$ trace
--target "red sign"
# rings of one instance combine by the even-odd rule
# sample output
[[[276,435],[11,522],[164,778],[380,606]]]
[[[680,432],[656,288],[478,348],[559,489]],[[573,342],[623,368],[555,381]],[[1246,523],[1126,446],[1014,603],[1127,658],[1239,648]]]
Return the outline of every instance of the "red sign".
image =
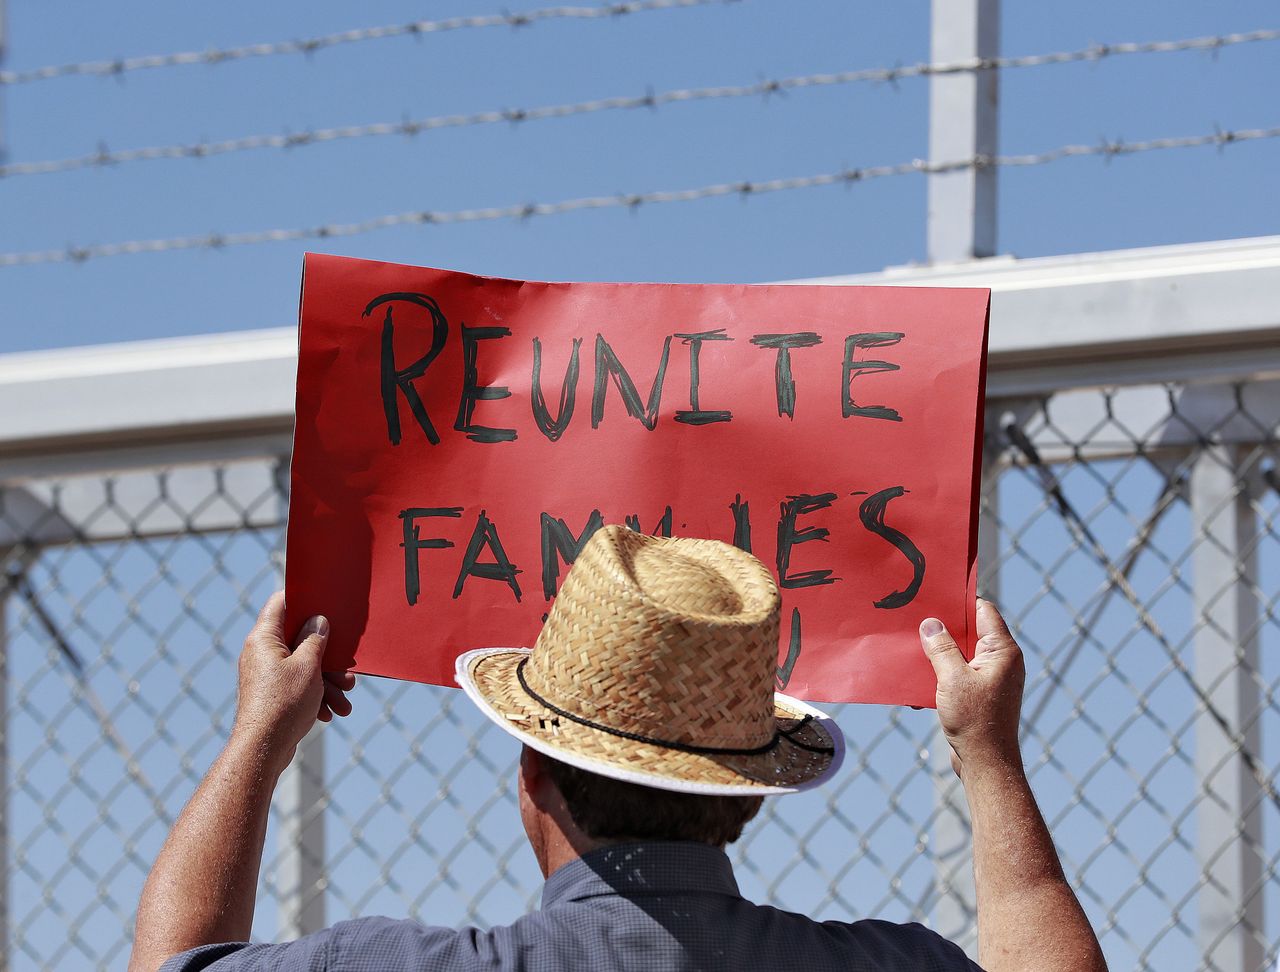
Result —
[[[531,645],[569,564],[595,528],[618,521],[650,533],[716,538],[747,548],[775,571],[784,603],[777,683],[802,699],[934,705],[934,676],[916,636],[920,620],[937,615],[972,652],[977,482],[989,291],[976,289],[567,283],[528,282],[312,254],[305,257],[287,564],[288,626],[323,612],[333,627],[325,667],[450,685],[456,655],[473,647]]]

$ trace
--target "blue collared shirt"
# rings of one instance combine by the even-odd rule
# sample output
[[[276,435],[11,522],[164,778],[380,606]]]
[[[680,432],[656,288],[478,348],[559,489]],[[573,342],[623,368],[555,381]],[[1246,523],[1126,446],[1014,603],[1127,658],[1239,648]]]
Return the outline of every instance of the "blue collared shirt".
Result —
[[[825,922],[749,902],[740,895],[728,857],[719,849],[697,843],[647,842],[615,845],[597,850],[560,868],[545,882],[540,909],[506,926],[485,931],[425,926],[412,921],[373,917],[350,920],[293,942],[278,944],[232,943],[206,946],[169,958],[160,972],[249,972],[392,972],[403,969],[418,972],[531,972],[774,969],[802,968],[809,972],[881,972],[888,969],[921,972],[981,972],[957,946],[918,924],[900,925],[882,921]]]

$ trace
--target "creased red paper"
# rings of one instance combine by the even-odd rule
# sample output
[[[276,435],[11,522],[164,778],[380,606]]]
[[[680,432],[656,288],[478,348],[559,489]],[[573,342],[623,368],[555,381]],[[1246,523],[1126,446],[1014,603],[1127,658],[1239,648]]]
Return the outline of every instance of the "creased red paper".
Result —
[[[311,254],[304,265],[287,558],[287,623],[292,631],[314,613],[328,616],[332,632],[324,667],[449,685],[456,654],[477,646],[531,645],[569,563],[596,524],[626,522],[645,532],[716,538],[748,548],[775,571],[784,598],[778,686],[806,700],[934,705],[935,681],[915,632],[924,616],[939,616],[972,654],[978,471],[989,293],[986,289],[566,283],[528,282]]]

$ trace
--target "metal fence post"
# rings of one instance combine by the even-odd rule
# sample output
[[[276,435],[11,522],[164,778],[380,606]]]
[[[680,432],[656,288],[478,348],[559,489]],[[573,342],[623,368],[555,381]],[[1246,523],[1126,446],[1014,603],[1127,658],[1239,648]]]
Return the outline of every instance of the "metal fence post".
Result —
[[[279,851],[276,879],[278,899],[278,938],[282,940],[295,939],[324,928],[326,924],[325,893],[326,889],[324,812],[327,801],[325,786],[324,734],[321,725],[316,725],[299,746],[293,762],[281,777],[276,793],[276,807],[279,823]]]
[[[323,929],[326,925],[325,816],[328,800],[325,782],[325,748],[323,726],[317,723],[299,745],[293,761],[281,777],[276,791],[275,804],[279,826],[276,884],[278,899],[277,935],[280,940],[295,939]],[[285,457],[276,466],[276,478],[282,522],[287,519],[289,459]],[[280,550],[283,563],[284,538],[282,530]]]
[[[997,168],[976,164],[971,168],[928,175],[927,257],[931,263],[962,261],[996,254]],[[936,162],[991,157],[998,153],[998,76],[995,68],[930,76],[929,159]],[[997,57],[999,52],[999,0],[933,0],[931,20],[931,62],[951,63]]]
[[[1198,784],[1197,855],[1202,881],[1198,894],[1200,967],[1221,972],[1256,972],[1264,967],[1263,922],[1261,788],[1249,765],[1250,755],[1260,753],[1261,699],[1257,676],[1259,608],[1257,594],[1256,520],[1247,485],[1244,446],[1205,445],[1196,459],[1189,482],[1195,544],[1193,602],[1195,678],[1206,699],[1197,706],[1195,766]]]
[[[950,767],[949,748],[939,729],[932,747],[931,767],[935,780],[933,839],[935,866],[933,919],[937,930],[976,954],[976,907],[971,861],[971,828],[964,794]],[[972,168],[928,175],[927,256],[930,263],[966,261],[996,253],[996,169],[976,165]],[[930,76],[929,158],[934,162],[975,158],[997,154],[998,93],[996,69]],[[999,55],[999,0],[933,0],[931,15],[931,60],[935,63],[966,61]],[[998,548],[994,507],[988,507],[979,532],[979,564],[995,565]],[[983,462],[983,493],[994,503],[995,493],[988,453]],[[984,592],[993,596],[994,573]]]

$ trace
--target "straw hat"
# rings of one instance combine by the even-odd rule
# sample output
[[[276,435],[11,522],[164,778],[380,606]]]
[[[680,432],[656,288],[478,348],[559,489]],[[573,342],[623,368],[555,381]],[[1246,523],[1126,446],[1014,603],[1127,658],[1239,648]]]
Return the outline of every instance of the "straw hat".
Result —
[[[755,557],[720,541],[649,537],[617,525],[598,530],[579,554],[566,577],[534,648],[488,648],[466,652],[457,659],[456,681],[489,718],[528,746],[563,762],[606,776],[664,789],[706,794],[757,794],[790,792],[816,785],[836,771],[843,756],[843,740],[835,723],[817,709],[773,691],[779,640],[780,597],[770,572]]]

